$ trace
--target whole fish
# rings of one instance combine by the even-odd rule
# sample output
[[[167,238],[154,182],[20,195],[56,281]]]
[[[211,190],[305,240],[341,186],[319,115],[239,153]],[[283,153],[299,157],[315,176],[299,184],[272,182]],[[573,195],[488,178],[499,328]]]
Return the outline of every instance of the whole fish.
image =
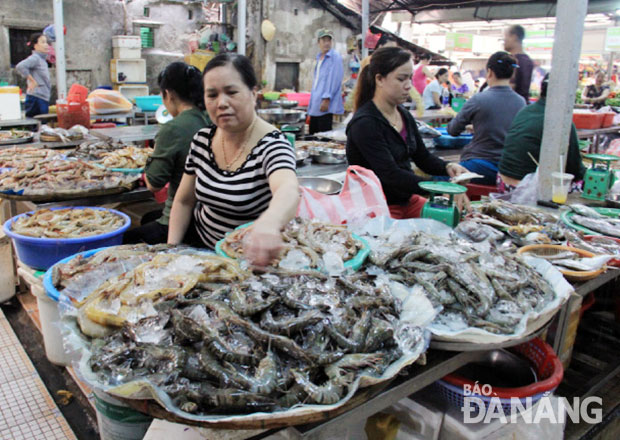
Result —
[[[601,219],[607,218],[605,215],[601,214],[592,208],[582,204],[572,204],[568,207],[577,214],[583,216],[593,218],[597,218]]]
[[[592,230],[606,235],[615,237],[620,239],[620,221],[608,218],[602,219],[598,219],[587,217],[580,215],[574,215],[572,219],[576,224],[580,225]]]

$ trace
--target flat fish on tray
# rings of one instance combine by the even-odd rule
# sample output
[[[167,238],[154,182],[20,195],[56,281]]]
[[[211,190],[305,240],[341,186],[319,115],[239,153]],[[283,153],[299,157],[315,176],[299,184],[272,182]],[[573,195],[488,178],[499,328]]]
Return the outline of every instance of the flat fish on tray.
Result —
[[[575,214],[571,218],[574,223],[600,233],[618,238],[620,238],[620,220],[607,217],[603,219],[593,218]]]

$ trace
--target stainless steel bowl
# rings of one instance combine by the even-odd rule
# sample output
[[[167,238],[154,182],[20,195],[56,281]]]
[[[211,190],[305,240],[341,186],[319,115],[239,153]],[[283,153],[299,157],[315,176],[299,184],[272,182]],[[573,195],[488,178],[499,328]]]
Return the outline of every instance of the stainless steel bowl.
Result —
[[[308,151],[311,158],[313,162],[320,164],[342,164],[347,162],[346,151],[337,149],[320,147],[310,147]]]
[[[282,108],[287,109],[291,109],[298,106],[298,102],[297,101],[289,100],[276,100],[271,103]]]
[[[620,194],[608,194],[605,198],[605,203],[607,207],[615,208],[620,209]]]
[[[263,109],[256,111],[261,118],[270,123],[276,124],[293,123],[297,123],[305,117],[305,112],[298,110],[292,110],[277,108],[271,109]]]
[[[304,164],[305,158],[306,160],[309,156],[309,154],[307,151],[303,150],[297,150],[296,153],[296,162],[297,166],[301,166]]]
[[[298,177],[299,184],[304,187],[309,188],[321,193],[328,195],[338,194],[341,191],[343,184],[335,180],[326,178],[318,177]]]

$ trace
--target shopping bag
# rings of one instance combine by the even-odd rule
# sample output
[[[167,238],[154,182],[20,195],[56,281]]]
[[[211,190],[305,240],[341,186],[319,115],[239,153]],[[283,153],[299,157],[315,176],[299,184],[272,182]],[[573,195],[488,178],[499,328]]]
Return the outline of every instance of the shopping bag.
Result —
[[[348,166],[342,190],[338,195],[326,195],[310,189],[301,187],[302,196],[297,213],[298,217],[316,219],[334,224],[350,223],[354,221],[361,221],[379,216],[390,216],[389,209],[379,179],[371,170],[358,166]]]

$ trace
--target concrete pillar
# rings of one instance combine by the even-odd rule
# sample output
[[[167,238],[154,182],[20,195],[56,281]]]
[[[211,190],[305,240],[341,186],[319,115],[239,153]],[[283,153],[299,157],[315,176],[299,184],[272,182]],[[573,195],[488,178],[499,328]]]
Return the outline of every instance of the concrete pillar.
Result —
[[[66,65],[64,37],[63,0],[53,0],[54,27],[56,39],[55,45],[57,93],[58,98],[67,98],[66,70]]]
[[[246,4],[246,0],[238,0],[237,5],[237,33],[238,31],[237,40],[237,53],[241,55],[245,55],[246,51],[246,15],[247,9]]]
[[[552,55],[552,67],[547,94],[543,136],[539,161],[538,197],[542,200],[552,200],[552,181],[551,172],[558,171],[563,171],[566,161],[578,76],[578,64],[580,55],[584,24],[588,4],[587,0],[558,0],[554,44]],[[560,170],[559,157],[562,153],[565,162]]]
[[[368,48],[364,45],[369,26],[369,0],[362,0],[362,59],[368,56]]]

